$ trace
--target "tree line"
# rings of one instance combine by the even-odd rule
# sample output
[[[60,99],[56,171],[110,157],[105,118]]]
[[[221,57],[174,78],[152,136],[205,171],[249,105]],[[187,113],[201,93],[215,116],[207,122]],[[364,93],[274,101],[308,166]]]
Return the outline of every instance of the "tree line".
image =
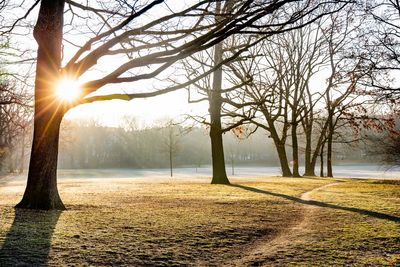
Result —
[[[143,127],[138,118],[125,116],[120,127],[109,127],[93,120],[64,120],[61,127],[60,142],[60,149],[58,165],[62,169],[86,169],[123,168],[130,169],[153,168],[180,168],[192,168],[194,173],[199,168],[208,168],[212,164],[210,142],[207,128],[197,124],[189,127],[164,118],[153,125]],[[273,141],[264,130],[257,130],[249,136],[237,128],[223,135],[226,167],[228,175],[235,175],[235,167],[242,166],[255,167],[280,166],[279,158]],[[350,145],[342,142],[335,142],[333,156],[335,164],[375,164],[389,160],[386,153],[382,153],[377,161],[377,153],[382,152],[371,148],[371,144],[377,144],[379,140],[385,140],[381,133],[364,129],[363,136],[370,136],[369,140],[365,138]],[[13,139],[14,147],[5,154],[1,170],[6,173],[21,173],[28,167],[32,125],[25,129],[25,141],[22,142],[22,133]],[[299,152],[300,166],[305,166],[306,148],[305,135],[299,135]],[[342,129],[341,136],[354,136],[353,130],[346,131]],[[291,154],[291,144],[287,143],[285,149]],[[317,170],[323,169],[320,158],[317,165]]]

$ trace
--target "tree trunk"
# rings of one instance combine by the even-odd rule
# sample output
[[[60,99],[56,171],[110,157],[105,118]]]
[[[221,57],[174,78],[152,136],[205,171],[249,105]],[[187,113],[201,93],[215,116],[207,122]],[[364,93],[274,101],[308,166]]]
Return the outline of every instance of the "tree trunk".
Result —
[[[305,130],[306,134],[306,139],[305,158],[305,171],[304,175],[307,176],[316,176],[315,173],[315,161],[313,161],[312,154],[312,146],[311,148],[312,140],[312,126]]]
[[[292,171],[293,177],[301,177],[300,173],[299,172],[299,164],[298,149],[297,130],[297,124],[293,124],[292,127],[292,148],[293,166],[293,173]]]
[[[213,174],[211,184],[230,184],[226,174],[224,154],[223,145],[222,133],[220,121],[219,119],[219,123],[214,121],[214,124],[211,124],[210,135],[211,141],[212,163],[212,168]]]
[[[173,166],[172,153],[172,149],[170,146],[169,153],[169,157],[170,173],[170,177],[173,177]]]
[[[264,110],[264,115],[267,119],[268,124],[270,133],[274,143],[278,156],[280,163],[283,178],[284,177],[292,177],[292,173],[289,166],[288,161],[284,140],[285,139],[280,139],[277,132],[273,122],[274,121],[268,120],[269,114],[267,114]]]
[[[311,165],[314,170],[318,160],[318,157],[321,157],[321,150],[323,153],[324,149],[324,145],[325,146],[327,130],[329,125],[328,121],[328,119],[321,130],[318,140],[317,140],[315,149],[313,153],[312,154]]]
[[[316,176],[315,173],[315,164],[313,164],[313,162],[306,161],[305,164],[305,169],[304,176],[309,176],[313,177]]]
[[[24,169],[25,155],[25,141],[26,129],[24,128],[22,132],[21,150],[20,159],[19,174],[22,174]]]
[[[222,135],[223,133],[221,123],[221,114],[222,100],[221,96],[222,84],[222,67],[220,67],[214,71],[213,76],[213,86],[210,93],[210,98],[209,102],[210,106],[210,135],[211,141],[212,163],[213,175],[211,183],[214,184],[230,184],[226,174],[224,154],[223,141]],[[215,45],[214,58],[214,65],[218,64],[222,61],[223,51],[222,42]],[[221,12],[221,3],[217,1],[217,13]]]
[[[333,177],[332,159],[332,139],[330,138],[328,138],[327,147],[327,177]]]
[[[323,143],[321,147],[320,156],[320,177],[324,177],[324,149],[325,143]]]
[[[279,143],[275,143],[276,148],[278,153],[278,156],[280,163],[282,174],[283,177],[292,177],[292,173],[289,166],[287,157],[286,150],[284,144]]]
[[[35,92],[34,132],[28,176],[27,186],[22,201],[15,207],[19,208],[40,209],[48,210],[53,209],[61,210],[65,208],[58,193],[57,184],[57,165],[59,134],[61,121],[63,116],[66,111],[66,107],[57,99],[54,93],[54,87],[60,76],[62,31],[63,25],[64,0],[42,0],[37,23],[34,29],[34,36],[38,44],[37,69],[36,68]]]
[[[65,208],[58,193],[57,184],[57,163],[59,136],[59,133],[62,116],[57,114],[53,119],[51,116],[41,116],[35,120],[34,127],[34,134],[28,176],[27,186],[22,201],[15,207],[19,208],[40,209],[46,210],[55,209],[61,210]]]
[[[329,128],[327,142],[327,176],[329,177],[333,177],[332,158],[332,152],[333,134],[333,114],[330,114],[329,117]],[[330,113],[332,113],[331,111]]]

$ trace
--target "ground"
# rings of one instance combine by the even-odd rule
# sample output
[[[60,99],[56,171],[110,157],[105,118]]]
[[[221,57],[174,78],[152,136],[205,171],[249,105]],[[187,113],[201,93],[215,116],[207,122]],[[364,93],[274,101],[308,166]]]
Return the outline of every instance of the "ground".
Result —
[[[15,181],[10,178],[0,180],[0,266],[16,265],[129,266],[336,266],[400,266],[400,180],[321,179],[317,178],[283,178],[277,177],[232,179],[233,186],[209,185],[209,179],[165,179],[149,177],[145,179],[61,179],[59,183],[60,194],[68,210],[61,212],[38,212],[26,210],[16,210],[12,207],[20,200],[24,187],[24,181]]]

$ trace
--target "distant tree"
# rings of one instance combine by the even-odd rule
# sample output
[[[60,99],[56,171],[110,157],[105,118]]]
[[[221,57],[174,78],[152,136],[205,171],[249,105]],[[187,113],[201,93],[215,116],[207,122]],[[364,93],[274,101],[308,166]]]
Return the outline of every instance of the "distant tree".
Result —
[[[3,77],[0,81],[0,169],[6,169],[5,162],[8,158],[7,172],[13,172],[17,169],[21,170],[21,165],[17,162],[23,161],[25,144],[24,138],[31,125],[31,108],[30,103],[31,99],[30,94],[23,89],[18,89],[18,85],[9,79]],[[17,153],[16,148],[21,147],[21,152]]]
[[[162,123],[163,139],[163,146],[160,150],[168,155],[169,166],[170,170],[170,176],[173,177],[173,173],[174,161],[179,151],[180,147],[180,138],[184,131],[180,128],[178,123],[171,119],[170,119],[163,123]]]

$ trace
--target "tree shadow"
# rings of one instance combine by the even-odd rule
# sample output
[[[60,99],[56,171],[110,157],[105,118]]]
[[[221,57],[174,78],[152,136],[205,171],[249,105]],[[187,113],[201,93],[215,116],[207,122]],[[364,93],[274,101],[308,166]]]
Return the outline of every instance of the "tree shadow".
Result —
[[[39,211],[20,209],[16,209],[13,223],[5,238],[4,242],[0,250],[0,266],[40,266],[47,265],[48,257],[51,246],[51,239],[56,225],[62,211]]]
[[[400,217],[395,216],[373,211],[358,208],[341,206],[313,200],[304,200],[300,198],[287,195],[268,191],[252,187],[236,184],[232,184],[231,186],[243,189],[249,191],[257,193],[269,195],[282,198],[300,203],[302,204],[334,209],[348,211],[370,216],[376,218],[383,219],[395,222],[400,222]]]

